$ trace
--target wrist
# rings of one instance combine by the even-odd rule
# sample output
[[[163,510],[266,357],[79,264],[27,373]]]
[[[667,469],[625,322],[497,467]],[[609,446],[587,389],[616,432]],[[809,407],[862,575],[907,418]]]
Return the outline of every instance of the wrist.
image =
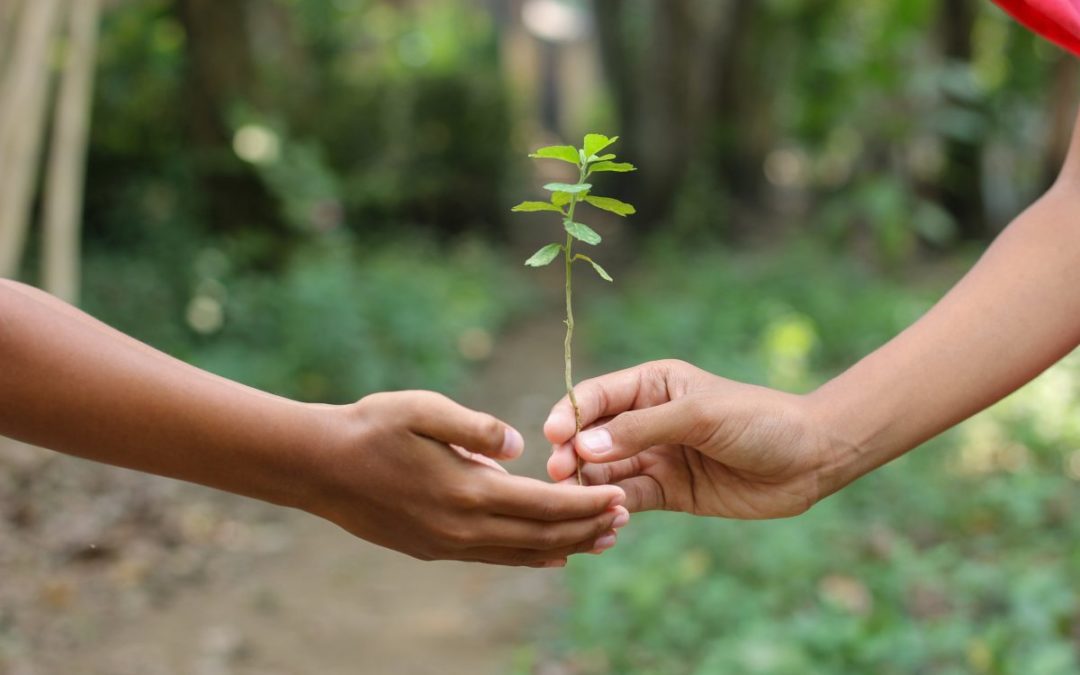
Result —
[[[358,449],[365,446],[363,430],[367,428],[359,403],[345,405],[301,404],[309,421],[304,427],[310,430],[310,435],[303,444],[294,449],[293,456],[283,472],[280,491],[286,498],[285,505],[326,517],[328,505],[336,503],[344,472],[350,470],[343,465],[346,458],[355,457]]]
[[[870,405],[856,397],[848,397],[834,381],[803,397],[804,409],[817,440],[819,499],[827,497],[904,452],[902,450],[890,451],[888,424],[880,424]]]

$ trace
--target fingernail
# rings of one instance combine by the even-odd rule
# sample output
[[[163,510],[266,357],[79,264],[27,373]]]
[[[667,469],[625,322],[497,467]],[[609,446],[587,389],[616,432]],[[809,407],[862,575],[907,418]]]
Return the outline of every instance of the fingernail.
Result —
[[[612,449],[612,438],[610,433],[607,429],[601,428],[582,432],[578,436],[579,442],[583,448],[592,454],[597,456],[601,456],[609,453]]]
[[[609,503],[609,508],[623,505],[626,500],[626,496],[625,492],[620,489],[616,495],[612,497]]]
[[[617,508],[617,514],[611,525],[613,529],[618,529],[627,525],[630,519],[630,514],[628,510],[621,506]]]
[[[543,567],[548,568],[562,568],[566,566],[568,562],[564,559],[559,560],[546,561],[543,565]]]
[[[524,440],[521,434],[516,430],[510,427],[506,427],[504,431],[504,439],[501,451],[502,456],[510,458],[515,458],[521,455],[524,449]]]
[[[597,553],[607,550],[615,546],[617,539],[616,534],[609,534],[603,536],[596,540],[592,552]]]

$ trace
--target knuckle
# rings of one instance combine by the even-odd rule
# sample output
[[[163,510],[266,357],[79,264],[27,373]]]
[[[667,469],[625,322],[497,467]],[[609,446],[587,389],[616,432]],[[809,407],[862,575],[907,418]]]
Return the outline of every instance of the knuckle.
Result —
[[[482,509],[485,502],[484,495],[481,489],[472,485],[460,485],[451,489],[448,495],[448,500],[451,504],[459,509],[466,511],[476,511]]]
[[[558,507],[553,503],[549,501],[540,503],[537,512],[538,516],[542,520],[548,521],[556,519],[559,514]]]
[[[569,555],[587,553],[591,551],[595,548],[595,542],[599,535],[588,538],[575,544],[565,552]]]
[[[558,547],[562,542],[562,537],[559,531],[555,528],[547,527],[542,530],[537,536],[535,540],[536,545],[545,550],[549,550]]]
[[[436,539],[439,543],[435,545],[445,554],[458,551],[469,546],[475,537],[473,531],[465,524],[451,520],[447,520],[436,527]]]
[[[680,359],[665,359],[654,362],[654,364],[660,373],[670,373],[677,372],[694,367],[686,361]]]
[[[491,415],[481,414],[476,423],[476,433],[479,441],[488,444],[494,448],[500,448],[503,442],[504,432],[503,424],[497,419]]]

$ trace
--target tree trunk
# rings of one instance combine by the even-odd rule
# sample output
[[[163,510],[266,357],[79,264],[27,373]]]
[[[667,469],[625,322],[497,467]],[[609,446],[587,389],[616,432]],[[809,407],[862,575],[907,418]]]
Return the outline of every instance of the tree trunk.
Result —
[[[1062,53],[1053,66],[1052,93],[1049,104],[1044,170],[1043,171],[1045,185],[1050,185],[1059,175],[1069,149],[1077,112],[1077,106],[1080,101],[1080,61],[1071,55]]]
[[[49,58],[58,17],[64,4],[59,0],[35,0],[25,5],[5,82],[0,83],[0,277],[15,276],[22,255],[40,159],[51,74]]]
[[[942,204],[952,215],[958,224],[961,238],[969,240],[986,238],[991,235],[983,195],[982,144],[976,139],[953,137],[946,139],[945,150],[947,162],[939,185]],[[970,63],[973,55],[972,39],[978,9],[972,0],[944,0],[941,6],[942,49],[947,61],[954,63]],[[979,114],[978,104],[953,98],[951,104]]]
[[[188,58],[186,81],[186,106],[189,123],[188,133],[195,151],[196,165],[203,187],[208,226],[220,230],[279,221],[264,188],[251,169],[236,158],[231,149],[232,131],[229,114],[238,105],[251,104],[255,97],[254,86],[256,75],[248,24],[250,0],[177,0],[177,14],[187,33],[186,47]]]
[[[79,287],[80,237],[87,142],[98,30],[99,0],[77,0],[71,8],[67,56],[57,101],[44,204],[42,265],[44,289],[71,303],[77,303]]]
[[[633,191],[640,215],[635,221],[638,227],[652,228],[668,213],[691,160],[700,150],[717,122],[721,80],[728,51],[726,47],[741,3],[734,1],[704,3],[694,0],[672,0],[642,4],[650,14],[645,40],[631,40],[627,37],[624,13],[627,3],[621,0],[594,0],[601,56],[617,107],[624,143],[620,155],[641,166],[632,186],[623,192]]]

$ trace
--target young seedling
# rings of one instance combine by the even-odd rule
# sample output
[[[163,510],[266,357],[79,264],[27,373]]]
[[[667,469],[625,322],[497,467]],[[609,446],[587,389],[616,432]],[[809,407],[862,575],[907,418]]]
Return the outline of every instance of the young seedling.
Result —
[[[612,278],[592,257],[573,251],[575,240],[593,246],[600,244],[601,236],[588,226],[575,219],[576,207],[582,203],[625,217],[637,212],[632,205],[613,198],[592,195],[593,186],[586,181],[595,173],[608,172],[624,173],[636,170],[632,164],[616,162],[616,155],[611,153],[600,154],[617,141],[618,137],[609,137],[599,134],[587,134],[582,147],[562,146],[545,147],[528,156],[535,159],[551,159],[569,163],[578,167],[579,175],[576,183],[549,183],[543,188],[551,193],[550,201],[526,201],[513,208],[513,212],[553,212],[559,214],[566,237],[565,243],[552,243],[543,247],[527,260],[525,264],[532,267],[543,267],[553,263],[562,253],[565,263],[566,335],[564,343],[564,365],[566,390],[575,414],[577,432],[581,431],[582,424],[580,410],[575,396],[572,372],[572,344],[575,324],[573,311],[572,279],[573,263],[580,261],[588,262],[602,279],[612,283]],[[577,468],[577,483],[582,485],[581,462],[579,457]]]

